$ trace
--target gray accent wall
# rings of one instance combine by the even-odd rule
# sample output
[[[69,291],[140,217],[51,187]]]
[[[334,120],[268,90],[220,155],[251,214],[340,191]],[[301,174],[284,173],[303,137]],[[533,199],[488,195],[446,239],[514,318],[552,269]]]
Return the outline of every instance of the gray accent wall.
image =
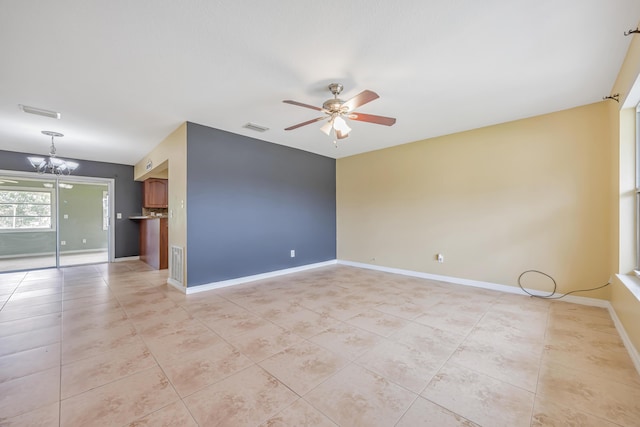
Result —
[[[188,287],[332,260],[336,258],[336,202],[335,159],[191,123],[187,123],[187,225]],[[290,250],[296,250],[295,258],[290,257]]]
[[[80,176],[115,179],[115,212],[122,212],[122,219],[115,219],[115,258],[139,255],[139,225],[136,221],[127,219],[131,216],[140,215],[142,203],[142,183],[134,180],[134,170],[133,166],[118,164],[66,158],[64,159],[76,160],[80,165],[73,175]],[[26,157],[31,154],[0,150],[0,170],[33,172],[33,168],[29,164]]]

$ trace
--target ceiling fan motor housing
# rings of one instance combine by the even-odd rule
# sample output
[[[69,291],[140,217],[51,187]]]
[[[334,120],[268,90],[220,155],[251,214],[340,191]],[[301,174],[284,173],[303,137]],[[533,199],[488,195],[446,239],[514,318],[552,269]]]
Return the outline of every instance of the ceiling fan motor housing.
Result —
[[[334,96],[334,99],[329,99],[323,103],[323,109],[328,111],[331,113],[346,113],[346,108],[342,109],[342,105],[346,102],[336,97],[341,93],[343,89],[343,85],[338,83],[331,83],[328,87],[331,92]]]
[[[323,109],[328,111],[331,113],[343,113],[347,111],[346,107],[343,108],[344,101],[340,99],[336,98],[332,99],[330,99],[324,102],[323,105]]]
[[[332,94],[337,97],[342,91],[343,89],[343,85],[338,83],[333,83],[328,86],[328,87]]]

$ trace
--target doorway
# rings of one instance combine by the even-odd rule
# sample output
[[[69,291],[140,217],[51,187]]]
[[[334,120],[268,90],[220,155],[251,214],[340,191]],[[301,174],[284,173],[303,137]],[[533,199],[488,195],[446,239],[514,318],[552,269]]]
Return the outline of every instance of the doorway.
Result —
[[[112,210],[113,180],[96,178],[69,176],[62,177],[47,175],[2,171],[0,175],[0,272],[18,271],[108,262],[113,260],[112,250],[113,244]]]

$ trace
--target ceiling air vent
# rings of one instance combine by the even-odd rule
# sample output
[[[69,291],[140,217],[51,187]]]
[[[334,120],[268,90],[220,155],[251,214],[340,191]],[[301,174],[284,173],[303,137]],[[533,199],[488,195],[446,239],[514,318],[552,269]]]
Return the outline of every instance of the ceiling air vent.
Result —
[[[250,122],[246,124],[242,127],[255,131],[260,132],[264,132],[268,130],[269,130],[269,128],[262,126]]]

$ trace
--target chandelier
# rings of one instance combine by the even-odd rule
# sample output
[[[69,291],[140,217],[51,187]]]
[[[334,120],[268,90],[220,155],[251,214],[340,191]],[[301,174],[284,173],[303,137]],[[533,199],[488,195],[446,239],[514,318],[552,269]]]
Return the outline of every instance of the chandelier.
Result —
[[[32,156],[27,157],[30,164],[35,168],[37,172],[43,174],[47,172],[58,175],[70,175],[79,165],[78,163],[61,159],[56,156],[56,149],[54,143],[54,137],[63,137],[64,135],[60,133],[51,131],[41,131],[43,135],[51,136],[51,143],[49,156],[48,158]]]

